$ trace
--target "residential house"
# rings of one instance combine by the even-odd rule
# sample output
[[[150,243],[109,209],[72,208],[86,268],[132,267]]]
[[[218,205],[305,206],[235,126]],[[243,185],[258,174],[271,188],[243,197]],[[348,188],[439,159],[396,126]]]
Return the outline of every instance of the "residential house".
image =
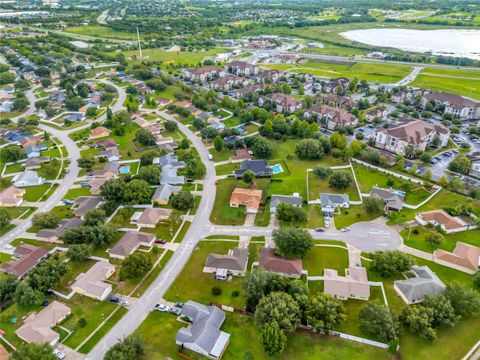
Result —
[[[106,282],[115,272],[115,266],[106,261],[97,261],[89,270],[84,273],[79,274],[76,278],[71,288],[75,293],[82,295],[101,301],[105,300],[112,291],[112,285]]]
[[[239,160],[250,160],[252,156],[252,152],[250,150],[243,148],[239,148],[235,149],[235,155],[230,158],[230,160],[234,161]]]
[[[449,252],[444,250],[439,249],[434,252],[434,261],[445,266],[452,267],[458,270],[471,274],[477,273],[480,269],[480,247],[475,246],[461,242],[457,242],[453,252]]]
[[[110,162],[116,162],[120,160],[121,156],[118,148],[109,148],[109,149],[104,151],[98,155],[98,158],[105,158]]]
[[[30,146],[35,146],[40,142],[44,140],[44,135],[42,134],[39,135],[30,137],[25,137],[20,140],[20,144],[23,148],[24,149],[28,148]]]
[[[81,111],[80,112],[67,115],[64,119],[64,121],[69,122],[79,122],[85,120],[85,114],[86,110],[84,111],[83,112],[81,108],[79,111]]]
[[[394,281],[394,288],[403,301],[409,305],[422,302],[425,297],[435,295],[441,293],[445,288],[444,283],[426,266],[414,266],[411,270],[415,276],[405,280],[400,280]]]
[[[42,229],[38,231],[36,237],[40,240],[51,242],[58,242],[61,235],[68,229],[79,227],[83,224],[83,220],[78,217],[74,217],[70,219],[62,219],[59,224],[55,229]]]
[[[163,107],[171,103],[172,101],[171,99],[159,97],[159,98],[156,99],[157,104],[161,107]]]
[[[321,97],[323,105],[330,105],[336,107],[345,108],[350,110],[358,105],[358,102],[350,97],[335,95],[337,94],[326,94]]]
[[[255,83],[257,84],[251,84],[239,89],[236,91],[236,95],[241,97],[252,93],[257,93],[265,87],[265,85],[260,83]]]
[[[344,208],[349,208],[350,203],[348,194],[337,194],[325,193],[321,193],[320,196],[321,210],[325,213],[333,215],[333,213],[337,207]]]
[[[127,231],[119,241],[108,251],[110,256],[114,258],[123,259],[137,250],[141,246],[152,247],[156,238],[154,234],[147,233],[134,231]]]
[[[445,233],[449,234],[453,233],[467,230],[469,226],[466,222],[459,217],[454,217],[450,215],[444,210],[434,210],[416,214],[415,219],[419,224],[424,226],[430,224],[436,227],[440,227]]]
[[[414,151],[424,151],[428,145],[433,144],[438,137],[439,146],[443,147],[447,145],[450,134],[450,130],[441,124],[431,124],[422,120],[411,120],[386,128],[377,128],[374,132],[375,146],[400,155],[406,155],[406,150],[409,145],[412,145]]]
[[[480,151],[476,151],[467,155],[467,156],[471,163],[471,167],[469,173],[469,175],[479,178],[480,178]]]
[[[234,175],[238,178],[242,177],[243,173],[248,170],[252,171],[255,175],[255,177],[268,177],[272,175],[273,171],[272,167],[268,165],[268,161],[263,159],[257,160],[246,160],[242,161],[240,168],[234,171]]]
[[[253,214],[258,212],[262,198],[262,191],[258,190],[239,188],[235,188],[231,194],[230,203],[230,207],[237,208],[240,206],[245,206],[247,213],[251,213]]]
[[[152,196],[151,201],[153,205],[167,205],[169,201],[171,195],[174,194],[174,195],[181,191],[181,187],[179,186],[175,186],[168,184],[163,184],[159,186],[158,186]]]
[[[405,193],[401,191],[397,190],[378,188],[380,187],[372,186],[370,193],[370,197],[375,197],[379,198],[384,202],[386,211],[399,211],[402,209],[405,197]]]
[[[476,101],[463,97],[459,95],[442,92],[437,92],[424,95],[421,100],[421,104],[424,108],[428,102],[433,102],[437,106],[442,104],[445,108],[444,112],[450,114],[454,117],[460,118],[465,120],[476,119],[480,118],[480,102]]]
[[[12,180],[13,185],[16,187],[28,187],[37,186],[43,184],[43,180],[40,176],[39,178],[38,174],[34,171],[27,170],[22,173],[14,176]]]
[[[59,341],[59,333],[51,329],[58,324],[70,314],[71,312],[70,308],[66,305],[55,300],[38,313],[33,312],[24,320],[24,324],[15,331],[16,335],[21,339],[28,343],[33,343],[42,344],[46,343],[53,346]]]
[[[75,216],[82,218],[87,212],[96,208],[101,204],[102,200],[102,198],[98,196],[80,196],[75,200],[75,204],[73,207]]]
[[[351,298],[364,300],[368,300],[370,296],[370,286],[368,280],[366,268],[359,266],[349,266],[349,268],[345,270],[345,276],[339,276],[337,270],[329,269],[324,269],[324,293],[328,294],[336,298],[344,300]]]
[[[293,196],[283,195],[275,195],[275,194],[271,196],[270,207],[270,212],[275,214],[276,210],[276,209],[279,204],[284,203],[289,204],[296,207],[301,207],[303,203],[303,199],[302,198],[298,193],[294,193]]]
[[[13,253],[15,260],[8,261],[1,266],[1,270],[7,273],[16,276],[18,280],[23,277],[32,269],[43,259],[48,256],[48,250],[44,248],[31,245],[27,244],[23,244],[16,247]]]
[[[102,126],[98,126],[90,131],[90,139],[97,139],[105,137],[108,137],[110,134],[110,130]]]
[[[38,157],[28,158],[23,165],[26,171],[27,170],[37,170],[41,168],[42,164],[50,162],[50,157],[46,156],[42,156]]]
[[[351,126],[355,127],[358,123],[357,118],[352,114],[347,111],[340,108],[335,108],[325,105],[320,106],[314,105],[306,110],[303,117],[310,118],[316,116],[318,123],[323,125],[329,129],[334,130],[338,127]]]
[[[101,190],[101,186],[109,180],[115,176],[110,173],[105,173],[103,177],[99,177],[92,179],[87,183],[90,187],[90,193],[93,195],[100,195]]]
[[[253,64],[248,63],[243,61],[235,61],[228,64],[228,71],[238,76],[250,76],[257,75],[259,71],[259,67]]]
[[[349,87],[350,81],[346,78],[333,78],[326,82],[323,86],[323,90],[327,93],[340,93],[347,89]]]
[[[144,128],[148,127],[153,124],[152,123],[141,116],[137,114],[135,114],[133,118],[133,122],[139,126],[139,127]]]
[[[280,79],[281,75],[280,71],[276,70],[267,70],[259,73],[257,78],[259,82],[266,83],[274,83],[278,81]]]
[[[31,158],[40,157],[41,155],[41,151],[47,150],[47,147],[44,145],[40,145],[36,146],[33,145],[26,148],[25,149],[25,156],[26,154],[27,158]]]
[[[183,161],[179,161],[177,156],[170,154],[168,154],[163,156],[156,158],[153,159],[153,165],[158,165],[162,167],[169,165],[176,168],[181,168],[185,166],[185,164]]]
[[[289,259],[284,257],[276,256],[274,248],[262,248],[260,252],[260,259],[258,265],[261,269],[294,278],[299,278],[302,274],[303,271],[302,266],[302,259]]]
[[[185,183],[185,177],[183,176],[177,175],[177,171],[178,167],[176,167],[173,165],[167,165],[162,167],[161,177],[160,182],[160,184],[180,185]]]
[[[197,68],[193,70],[189,69],[185,70],[184,75],[185,77],[193,82],[204,83],[215,78],[220,76],[221,75],[221,71],[222,70],[217,67],[213,66],[207,66],[203,67]]]
[[[19,206],[21,205],[23,201],[23,197],[25,194],[25,190],[23,189],[19,189],[13,186],[11,186],[0,192],[0,206],[5,207],[14,207]]]
[[[244,276],[247,269],[249,254],[248,248],[244,248],[236,247],[236,248],[229,250],[227,255],[217,254],[209,254],[202,272],[215,274],[215,278],[218,280],[226,280],[230,276]]]
[[[105,163],[104,168],[101,170],[97,170],[93,172],[95,178],[107,178],[109,179],[117,175],[119,171],[120,165],[118,162],[114,161],[110,162]]]
[[[403,104],[405,100],[409,99],[409,93],[408,93],[405,91],[400,91],[393,93],[391,96],[391,101],[395,103],[402,104]]]
[[[365,116],[365,121],[369,122],[373,122],[376,118],[384,119],[385,118],[387,114],[387,110],[384,109],[380,107],[375,107],[371,109],[364,112]]]
[[[212,359],[220,359],[225,351],[231,335],[220,330],[225,318],[225,312],[215,306],[208,306],[192,301],[187,301],[182,308],[181,316],[189,319],[191,324],[186,327],[182,328],[177,332],[175,340],[177,345],[198,353]]]
[[[245,86],[249,84],[249,80],[247,79],[232,75],[227,75],[227,76],[219,78],[215,80],[211,83],[211,88],[217,91],[228,91],[234,87],[234,86],[241,85]]]
[[[275,111],[279,113],[288,112],[293,113],[297,110],[302,109],[302,102],[296,99],[291,96],[280,93],[275,93],[273,94],[269,94],[265,96],[259,98],[258,102],[259,106],[263,106],[268,101],[275,103]]]
[[[168,220],[172,212],[172,209],[158,208],[146,208],[141,212],[135,213],[134,215],[139,213],[138,217],[135,217],[135,220],[130,222],[135,224],[141,228],[155,228],[157,224],[161,221]]]

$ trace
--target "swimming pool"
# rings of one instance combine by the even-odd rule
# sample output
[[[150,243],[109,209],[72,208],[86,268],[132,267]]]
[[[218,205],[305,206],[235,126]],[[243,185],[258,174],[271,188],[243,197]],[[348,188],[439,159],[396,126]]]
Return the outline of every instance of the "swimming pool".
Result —
[[[283,169],[281,165],[280,164],[276,164],[272,166],[272,172],[274,175],[283,172]]]
[[[124,166],[122,166],[119,168],[119,172],[122,174],[128,174],[130,171],[130,166],[128,165]]]

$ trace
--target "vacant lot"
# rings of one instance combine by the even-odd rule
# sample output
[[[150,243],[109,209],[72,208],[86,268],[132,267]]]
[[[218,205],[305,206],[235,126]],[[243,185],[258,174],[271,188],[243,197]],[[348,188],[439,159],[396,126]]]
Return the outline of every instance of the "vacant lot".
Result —
[[[480,79],[477,74],[470,74],[472,73],[462,74],[460,71],[458,74],[450,73],[444,75],[440,73],[436,73],[433,75],[431,69],[426,69],[411,83],[409,85],[435,90],[453,93],[477,99],[480,99]]]

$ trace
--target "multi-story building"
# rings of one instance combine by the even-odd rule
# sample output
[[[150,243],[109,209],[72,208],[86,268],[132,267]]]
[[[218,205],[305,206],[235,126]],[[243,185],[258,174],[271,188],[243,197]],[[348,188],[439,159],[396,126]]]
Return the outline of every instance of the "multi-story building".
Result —
[[[442,92],[436,93],[430,93],[423,96],[421,100],[421,104],[424,108],[428,102],[433,101],[436,106],[441,105],[445,106],[444,112],[450,114],[454,117],[457,117],[461,119],[475,119],[480,118],[480,102],[474,101],[455,94],[453,94]]]

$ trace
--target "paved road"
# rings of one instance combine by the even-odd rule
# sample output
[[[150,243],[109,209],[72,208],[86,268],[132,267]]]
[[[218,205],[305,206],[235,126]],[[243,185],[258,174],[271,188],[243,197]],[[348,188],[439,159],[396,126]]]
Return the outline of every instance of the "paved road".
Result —
[[[203,236],[204,225],[209,223],[209,218],[214,204],[216,191],[215,182],[215,169],[213,163],[208,160],[208,150],[202,142],[192,131],[182,124],[177,122],[180,130],[186,135],[198,152],[203,162],[206,166],[206,174],[203,189],[203,195],[194,219],[178,248],[174,254],[164,267],[160,274],[142,296],[89,353],[86,358],[94,360],[103,359],[105,352],[122,338],[130,334],[135,331],[148,315],[156,303],[160,300],[184,267],[196,246],[198,242]],[[159,112],[163,117],[170,120],[176,121],[175,118],[165,113]]]
[[[421,71],[422,71],[423,67],[414,67],[414,68],[407,76],[396,83],[391,85],[393,85],[393,87],[397,86],[403,86],[407,85],[415,80],[415,79]]]

